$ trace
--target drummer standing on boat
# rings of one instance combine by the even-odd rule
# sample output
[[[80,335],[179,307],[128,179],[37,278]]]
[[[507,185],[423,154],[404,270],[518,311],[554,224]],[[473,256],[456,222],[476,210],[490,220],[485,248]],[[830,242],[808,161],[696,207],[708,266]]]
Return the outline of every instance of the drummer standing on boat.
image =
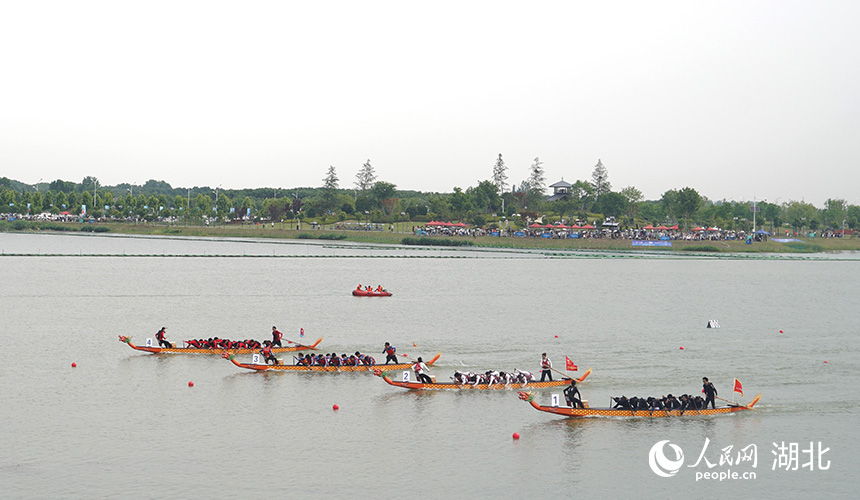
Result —
[[[273,326],[272,329],[272,344],[271,342],[272,347],[276,346],[282,347],[281,339],[283,338],[283,334],[279,331],[277,330],[276,326]]]
[[[548,358],[546,353],[542,353],[541,358],[541,375],[540,382],[543,382],[548,375],[549,381],[552,381],[552,375],[551,371],[552,365],[551,360]]]
[[[385,342],[383,353],[386,354],[386,360],[385,365],[392,361],[397,365],[398,361],[395,353],[397,349],[393,346],[391,346],[389,342]]]
[[[166,327],[162,327],[156,334],[156,338],[158,341],[160,347],[173,348],[172,344],[166,340],[165,335],[166,337]]]

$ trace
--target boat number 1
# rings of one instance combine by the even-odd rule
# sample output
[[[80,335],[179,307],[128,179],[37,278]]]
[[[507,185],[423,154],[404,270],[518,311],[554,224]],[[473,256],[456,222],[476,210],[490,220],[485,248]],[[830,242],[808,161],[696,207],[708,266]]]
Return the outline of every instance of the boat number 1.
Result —
[[[403,382],[409,382],[410,380],[409,372],[407,371],[403,371]]]
[[[552,394],[552,406],[557,407],[559,406],[559,394]]]

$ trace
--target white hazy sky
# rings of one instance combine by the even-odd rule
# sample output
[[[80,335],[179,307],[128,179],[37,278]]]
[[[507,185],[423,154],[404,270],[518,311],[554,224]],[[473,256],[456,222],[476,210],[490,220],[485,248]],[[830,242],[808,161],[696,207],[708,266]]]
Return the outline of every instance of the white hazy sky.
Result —
[[[547,181],[589,179],[598,158],[606,165],[613,190],[635,185],[647,199],[658,199],[664,191],[689,186],[712,199],[787,201],[803,199],[820,207],[827,198],[841,198],[860,205],[860,28],[860,1],[562,1],[300,1],[33,1],[4,1],[0,7],[0,175],[29,183],[96,176],[104,184],[165,180],[175,187],[218,186],[225,188],[320,186],[330,164],[336,168],[341,187],[352,187],[360,165],[369,158],[379,178],[405,189],[449,192],[490,178],[497,155],[503,153],[511,183],[523,181],[535,156],[543,160]]]

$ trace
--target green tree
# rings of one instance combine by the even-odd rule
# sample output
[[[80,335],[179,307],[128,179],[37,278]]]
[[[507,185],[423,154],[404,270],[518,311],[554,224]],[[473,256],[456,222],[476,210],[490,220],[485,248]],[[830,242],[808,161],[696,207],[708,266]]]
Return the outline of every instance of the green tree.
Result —
[[[334,167],[330,166],[323,180],[323,183],[321,199],[321,207],[327,211],[334,211],[337,205],[337,201],[338,178]]]
[[[493,168],[492,182],[495,187],[498,194],[506,192],[508,186],[507,181],[508,178],[507,173],[508,168],[505,164],[501,152]]]
[[[475,208],[488,213],[500,208],[501,204],[501,199],[495,185],[489,180],[478,182],[478,186],[467,188],[467,193],[470,197]]]
[[[676,201],[681,214],[686,219],[690,219],[700,207],[703,201],[699,193],[694,188],[686,187],[677,192]]]
[[[787,203],[785,212],[787,221],[796,231],[802,231],[807,227],[813,228],[817,227],[818,210],[812,204],[801,201],[791,201]]]
[[[595,205],[597,211],[607,217],[618,217],[623,214],[627,206],[627,199],[620,193],[616,193],[611,191],[603,194],[598,200]]]
[[[608,180],[608,171],[599,158],[597,165],[595,165],[592,175],[592,186],[595,198],[599,199],[602,195],[611,191],[611,185]]]
[[[378,181],[373,186],[371,190],[371,195],[376,202],[378,207],[380,207],[385,215],[390,215],[393,211],[393,209],[396,204],[397,200],[395,196],[396,192],[396,187],[394,184],[383,181]]]
[[[449,201],[452,211],[457,219],[462,219],[466,212],[470,210],[472,207],[471,201],[466,193],[464,193],[460,187],[454,187],[454,193],[450,196]]]
[[[355,186],[363,192],[370,190],[373,186],[377,178],[369,159],[362,165],[356,176]]]
[[[546,188],[545,183],[546,179],[543,164],[538,157],[535,157],[529,169],[529,176],[527,181],[528,185],[528,191],[530,198],[530,204],[534,205],[538,202],[542,200],[545,195]]]
[[[633,186],[629,186],[622,189],[620,193],[624,198],[626,202],[626,215],[631,221],[636,217],[638,210],[638,205],[644,198],[642,192]]]
[[[822,212],[823,220],[825,228],[831,228],[838,229],[842,227],[843,221],[847,221],[847,213],[848,205],[845,199],[830,199],[830,198],[825,201],[825,206]]]
[[[586,181],[582,180],[577,180],[572,186],[569,191],[570,195],[578,204],[580,210],[585,211],[589,209],[594,201],[595,195],[594,187]]]

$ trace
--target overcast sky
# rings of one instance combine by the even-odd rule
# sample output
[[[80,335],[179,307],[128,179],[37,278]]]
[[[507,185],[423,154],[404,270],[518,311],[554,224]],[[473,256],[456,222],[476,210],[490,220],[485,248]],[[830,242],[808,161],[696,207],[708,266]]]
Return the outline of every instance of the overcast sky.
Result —
[[[511,184],[524,180],[535,156],[543,160],[547,182],[589,180],[598,158],[607,167],[613,190],[635,185],[647,199],[658,199],[665,190],[692,187],[712,200],[804,200],[821,207],[827,198],[841,198],[860,205],[860,28],[860,1],[619,2],[406,1],[110,1],[9,1],[0,6],[0,175],[30,183],[97,177],[104,185],[162,179],[175,187],[218,186],[225,188],[320,186],[330,164],[336,168],[342,188],[352,188],[358,168],[369,158],[379,178],[403,189],[449,192],[490,178],[498,153],[503,154]]]

